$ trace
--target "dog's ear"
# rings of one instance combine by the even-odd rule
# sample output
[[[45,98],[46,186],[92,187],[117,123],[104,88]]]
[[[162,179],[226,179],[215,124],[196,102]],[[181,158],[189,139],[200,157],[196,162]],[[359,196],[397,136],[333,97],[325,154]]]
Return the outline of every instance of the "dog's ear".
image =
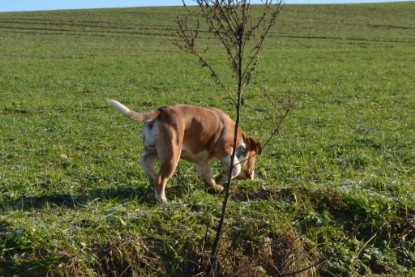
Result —
[[[251,149],[255,151],[258,155],[261,155],[262,151],[262,147],[260,143],[257,139],[251,138],[249,138],[250,143],[251,145]]]

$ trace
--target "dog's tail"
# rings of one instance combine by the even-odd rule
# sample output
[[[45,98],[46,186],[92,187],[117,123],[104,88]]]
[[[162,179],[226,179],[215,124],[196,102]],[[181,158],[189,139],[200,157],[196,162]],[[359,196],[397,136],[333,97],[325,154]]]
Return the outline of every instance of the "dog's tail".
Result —
[[[144,122],[150,122],[156,119],[160,112],[157,110],[153,110],[146,112],[144,112],[140,113],[129,109],[129,108],[115,100],[113,100],[109,99],[108,101],[114,108],[120,112],[125,116],[130,119],[137,121]]]

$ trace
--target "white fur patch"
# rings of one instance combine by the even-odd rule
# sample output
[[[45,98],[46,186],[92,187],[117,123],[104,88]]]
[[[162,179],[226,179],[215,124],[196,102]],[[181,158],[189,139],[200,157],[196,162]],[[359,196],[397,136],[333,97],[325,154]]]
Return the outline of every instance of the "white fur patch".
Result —
[[[152,124],[146,123],[145,123],[143,127],[142,132],[145,147],[152,148],[156,147],[156,140],[158,139],[159,133],[158,123],[157,121]]]
[[[239,159],[235,156],[233,164],[234,166],[232,173],[232,178],[237,177],[241,171],[241,165]],[[222,159],[221,160],[222,163],[226,170],[227,171],[229,170],[231,163],[231,156],[229,155]]]

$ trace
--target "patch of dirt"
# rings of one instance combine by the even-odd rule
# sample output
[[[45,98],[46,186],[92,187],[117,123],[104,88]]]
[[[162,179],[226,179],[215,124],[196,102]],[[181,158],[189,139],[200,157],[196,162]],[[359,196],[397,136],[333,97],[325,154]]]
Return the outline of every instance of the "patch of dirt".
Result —
[[[30,111],[25,109],[13,108],[7,108],[3,109],[3,111],[4,114],[15,115],[25,115],[30,113]]]

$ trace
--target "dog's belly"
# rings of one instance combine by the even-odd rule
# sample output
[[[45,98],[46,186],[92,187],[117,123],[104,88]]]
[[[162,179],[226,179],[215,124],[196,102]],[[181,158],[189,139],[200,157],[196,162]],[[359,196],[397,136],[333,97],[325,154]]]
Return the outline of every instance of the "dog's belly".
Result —
[[[208,151],[201,151],[197,153],[194,153],[189,149],[184,146],[183,145],[181,153],[180,158],[185,160],[197,163],[197,162],[201,162],[206,161],[209,159],[209,155]]]

